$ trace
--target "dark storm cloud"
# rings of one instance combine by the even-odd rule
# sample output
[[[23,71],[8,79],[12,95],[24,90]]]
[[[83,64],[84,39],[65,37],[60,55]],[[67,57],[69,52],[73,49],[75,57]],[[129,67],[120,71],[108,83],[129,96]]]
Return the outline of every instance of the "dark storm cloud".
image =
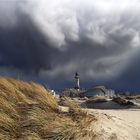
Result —
[[[139,48],[137,49],[133,52],[133,58],[132,56],[131,60],[129,60],[128,64],[123,70],[120,75],[120,77],[119,75],[116,79],[118,83],[116,85],[114,80],[114,87],[117,86],[115,87],[119,89],[119,87],[122,89],[126,89],[124,90],[130,89],[132,91],[140,91],[139,85],[140,81],[140,62],[139,64],[140,56],[140,50]]]
[[[58,0],[57,2],[54,0],[50,1],[46,0],[25,0],[18,2],[20,1],[14,1],[0,2],[0,27],[0,67],[3,68],[19,70],[23,72],[34,73],[38,73],[40,78],[43,79],[59,81],[60,83],[72,81],[70,79],[65,77],[71,77],[75,71],[79,71],[82,76],[82,80],[89,81],[95,80],[100,81],[113,81],[114,84],[118,82],[123,83],[123,81],[126,88],[128,85],[127,80],[129,76],[136,77],[132,69],[128,67],[133,63],[134,70],[137,64],[133,62],[133,51],[140,46],[140,28],[139,21],[140,3],[136,0],[132,2],[129,0],[124,0],[123,2],[120,0],[116,3],[114,0],[110,0],[106,3],[105,0],[100,0],[97,2],[90,0],[85,1],[83,0],[77,0],[75,3],[70,0]]]
[[[18,15],[18,21],[15,26],[9,28],[9,27],[6,28],[0,27],[0,63],[1,67],[6,67],[13,68],[17,69],[22,70],[25,72],[37,73],[42,69],[46,69],[46,70],[51,68],[51,64],[50,62],[52,53],[55,49],[49,46],[45,40],[45,38],[40,32],[35,25],[28,16],[21,13],[19,14]]]

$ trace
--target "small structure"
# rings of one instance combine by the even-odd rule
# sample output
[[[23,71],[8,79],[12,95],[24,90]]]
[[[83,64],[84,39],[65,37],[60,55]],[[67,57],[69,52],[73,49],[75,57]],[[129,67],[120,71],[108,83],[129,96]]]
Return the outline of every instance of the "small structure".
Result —
[[[115,92],[116,91],[112,89],[108,89],[106,93],[106,96],[111,97],[112,97],[116,96]]]
[[[96,87],[89,89],[79,95],[82,97],[90,97],[101,96],[105,96],[107,91],[107,89],[103,86],[96,86]]]
[[[78,90],[74,88],[69,88],[71,89],[65,89],[63,92],[64,97],[65,96],[74,97],[79,97],[79,96],[81,92],[81,90]]]
[[[78,91],[80,91],[80,77],[78,73],[76,71],[75,76],[75,87],[74,88]]]
[[[53,90],[49,90],[49,93],[55,97],[56,96],[56,92]]]
[[[74,76],[75,80],[75,83],[74,88],[69,88],[64,90],[63,93],[64,96],[75,97],[80,97],[78,96],[82,93],[80,92],[83,92],[83,89],[80,89],[80,77],[77,71],[75,74],[75,78]]]

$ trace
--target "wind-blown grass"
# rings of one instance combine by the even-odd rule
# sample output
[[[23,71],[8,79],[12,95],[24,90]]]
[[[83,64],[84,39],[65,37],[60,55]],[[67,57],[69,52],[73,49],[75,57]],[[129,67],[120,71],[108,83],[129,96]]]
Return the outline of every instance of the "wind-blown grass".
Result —
[[[71,101],[66,99],[67,104],[70,108],[70,112],[66,113],[61,112],[55,99],[51,94],[49,94],[48,90],[40,85],[33,83],[28,83],[20,81],[13,79],[0,77],[0,139],[4,140],[8,140],[10,139],[14,140],[18,139],[33,140],[70,140],[95,139],[96,133],[90,128],[92,124],[96,121],[95,117],[90,115],[84,111],[78,106]]]

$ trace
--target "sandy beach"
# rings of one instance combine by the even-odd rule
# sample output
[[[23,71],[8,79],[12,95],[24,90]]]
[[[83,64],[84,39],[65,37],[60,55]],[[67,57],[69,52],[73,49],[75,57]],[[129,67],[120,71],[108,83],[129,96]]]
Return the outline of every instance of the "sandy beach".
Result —
[[[93,123],[91,127],[91,129],[92,129],[96,132],[97,136],[96,140],[140,140],[140,109],[83,109],[85,110],[89,113],[95,116],[98,120],[98,121]],[[62,107],[61,105],[61,110],[65,111],[63,112],[68,112],[68,107]]]
[[[89,112],[97,115],[99,119],[98,123],[96,127],[97,129],[97,133],[101,136],[97,139],[105,140],[109,139],[116,140],[140,140],[140,110],[135,109],[121,110],[106,110],[92,109],[88,109]]]

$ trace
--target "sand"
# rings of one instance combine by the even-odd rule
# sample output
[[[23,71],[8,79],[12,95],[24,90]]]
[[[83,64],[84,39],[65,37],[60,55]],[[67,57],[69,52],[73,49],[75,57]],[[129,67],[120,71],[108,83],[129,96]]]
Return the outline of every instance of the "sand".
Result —
[[[97,134],[99,135],[98,140],[140,140],[140,110],[133,109],[125,110],[102,110],[96,109],[98,110],[92,109],[87,109],[90,113],[95,114],[97,115],[99,119],[98,123],[93,126],[94,127],[96,127]]]
[[[99,120],[91,126],[91,129],[95,130],[97,137],[97,139],[95,140],[140,140],[140,109],[85,109],[83,110],[87,110],[89,113],[94,115]],[[68,112],[70,108],[66,107],[62,107],[61,105],[60,110],[62,110],[64,112]]]

